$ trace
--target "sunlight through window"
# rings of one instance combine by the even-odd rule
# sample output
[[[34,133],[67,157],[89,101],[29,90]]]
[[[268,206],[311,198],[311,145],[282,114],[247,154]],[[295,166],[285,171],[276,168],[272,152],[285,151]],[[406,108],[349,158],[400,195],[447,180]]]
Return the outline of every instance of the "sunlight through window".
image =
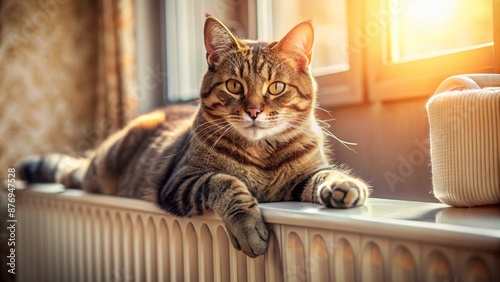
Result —
[[[394,62],[406,61],[469,49],[482,45],[491,45],[493,40],[492,0],[478,0],[474,1],[464,0],[390,0],[392,6],[398,7],[392,15],[390,34],[390,53],[389,58]]]
[[[289,29],[301,21],[312,20],[315,30],[314,58],[312,64],[314,75],[322,75],[345,71],[349,69],[347,37],[348,39],[347,26],[347,21],[346,0],[327,1],[319,0],[304,1],[296,0],[276,0],[272,2],[273,24],[273,32],[277,38],[286,34]]]

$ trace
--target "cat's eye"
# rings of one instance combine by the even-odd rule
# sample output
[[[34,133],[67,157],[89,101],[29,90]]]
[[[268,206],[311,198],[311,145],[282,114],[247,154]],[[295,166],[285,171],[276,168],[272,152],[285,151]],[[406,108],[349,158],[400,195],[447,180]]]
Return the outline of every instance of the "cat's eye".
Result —
[[[231,79],[226,82],[226,87],[228,91],[234,94],[242,94],[244,89],[242,84],[236,80],[232,79]]]
[[[285,83],[281,82],[273,82],[268,88],[268,92],[272,95],[277,95],[282,93],[285,89]]]

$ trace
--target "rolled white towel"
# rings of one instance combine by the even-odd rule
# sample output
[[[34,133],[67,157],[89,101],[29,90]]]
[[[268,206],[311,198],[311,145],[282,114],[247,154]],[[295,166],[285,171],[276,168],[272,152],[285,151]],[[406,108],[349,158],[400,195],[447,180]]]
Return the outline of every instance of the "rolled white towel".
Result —
[[[433,189],[435,197],[444,203],[454,206],[467,207],[500,203],[500,88],[485,88],[454,91],[448,91],[436,94],[429,99],[427,106],[430,129],[430,135]]]

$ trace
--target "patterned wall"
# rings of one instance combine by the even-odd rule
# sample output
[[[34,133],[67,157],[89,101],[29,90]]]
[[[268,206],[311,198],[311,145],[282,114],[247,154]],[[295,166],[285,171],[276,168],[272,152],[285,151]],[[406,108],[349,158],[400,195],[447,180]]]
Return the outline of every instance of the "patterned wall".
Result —
[[[96,67],[97,62],[96,7],[95,1],[59,0],[2,0],[0,6],[0,178],[5,179],[7,167],[13,164],[19,157],[31,154],[55,151],[70,153],[85,150],[92,146],[91,142],[96,138],[96,134],[92,129],[95,115]]]

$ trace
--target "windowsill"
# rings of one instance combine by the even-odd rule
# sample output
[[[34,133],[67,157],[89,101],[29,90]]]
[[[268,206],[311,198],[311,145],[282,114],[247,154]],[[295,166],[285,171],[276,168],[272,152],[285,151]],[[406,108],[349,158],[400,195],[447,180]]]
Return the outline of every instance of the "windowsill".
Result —
[[[500,252],[500,206],[489,206],[469,208],[456,208],[443,204],[374,198],[370,198],[365,206],[349,209],[327,209],[318,204],[294,202],[260,203],[262,213],[267,223],[272,224],[295,226],[309,228],[319,228],[329,230],[340,230],[344,232],[396,238],[401,240],[422,241],[433,244],[454,247],[459,247],[466,244],[478,250]],[[116,208],[133,210],[137,212],[150,212],[168,215],[153,204],[145,201],[104,195],[86,193],[80,190],[66,189],[57,184],[36,184],[30,186],[29,191],[43,197],[56,197],[61,200],[100,205]],[[201,217],[209,219],[220,219],[214,214],[208,214]]]
[[[282,224],[295,225],[312,228],[322,228],[357,233],[367,233],[371,235],[396,238],[404,240],[420,241],[424,239],[426,243],[431,243],[439,245],[445,245],[462,246],[466,244],[485,251],[500,251],[500,206],[493,206],[469,208],[455,208],[443,204],[373,198],[370,198],[364,207],[349,209],[328,209],[316,204],[308,203],[293,203],[289,202],[265,204],[261,205],[266,222]]]
[[[390,276],[395,281],[423,281],[435,277],[436,281],[473,280],[498,281],[500,273],[496,266],[500,260],[500,206],[462,209],[449,207],[442,204],[372,198],[365,206],[352,209],[326,209],[317,204],[289,202],[261,204],[261,210],[270,231],[268,248],[265,254],[254,259],[247,257],[232,247],[220,219],[213,214],[189,218],[179,218],[168,215],[153,204],[140,200],[84,193],[80,190],[65,190],[60,184],[31,185],[29,189],[16,191],[16,216],[19,275],[20,281],[49,280],[71,281],[76,280],[111,280],[117,277],[132,277],[142,281],[222,280],[247,281],[332,281],[360,281],[368,278],[385,282]],[[2,194],[1,209],[7,211],[5,198]],[[45,260],[38,259],[40,254],[48,255]]]

